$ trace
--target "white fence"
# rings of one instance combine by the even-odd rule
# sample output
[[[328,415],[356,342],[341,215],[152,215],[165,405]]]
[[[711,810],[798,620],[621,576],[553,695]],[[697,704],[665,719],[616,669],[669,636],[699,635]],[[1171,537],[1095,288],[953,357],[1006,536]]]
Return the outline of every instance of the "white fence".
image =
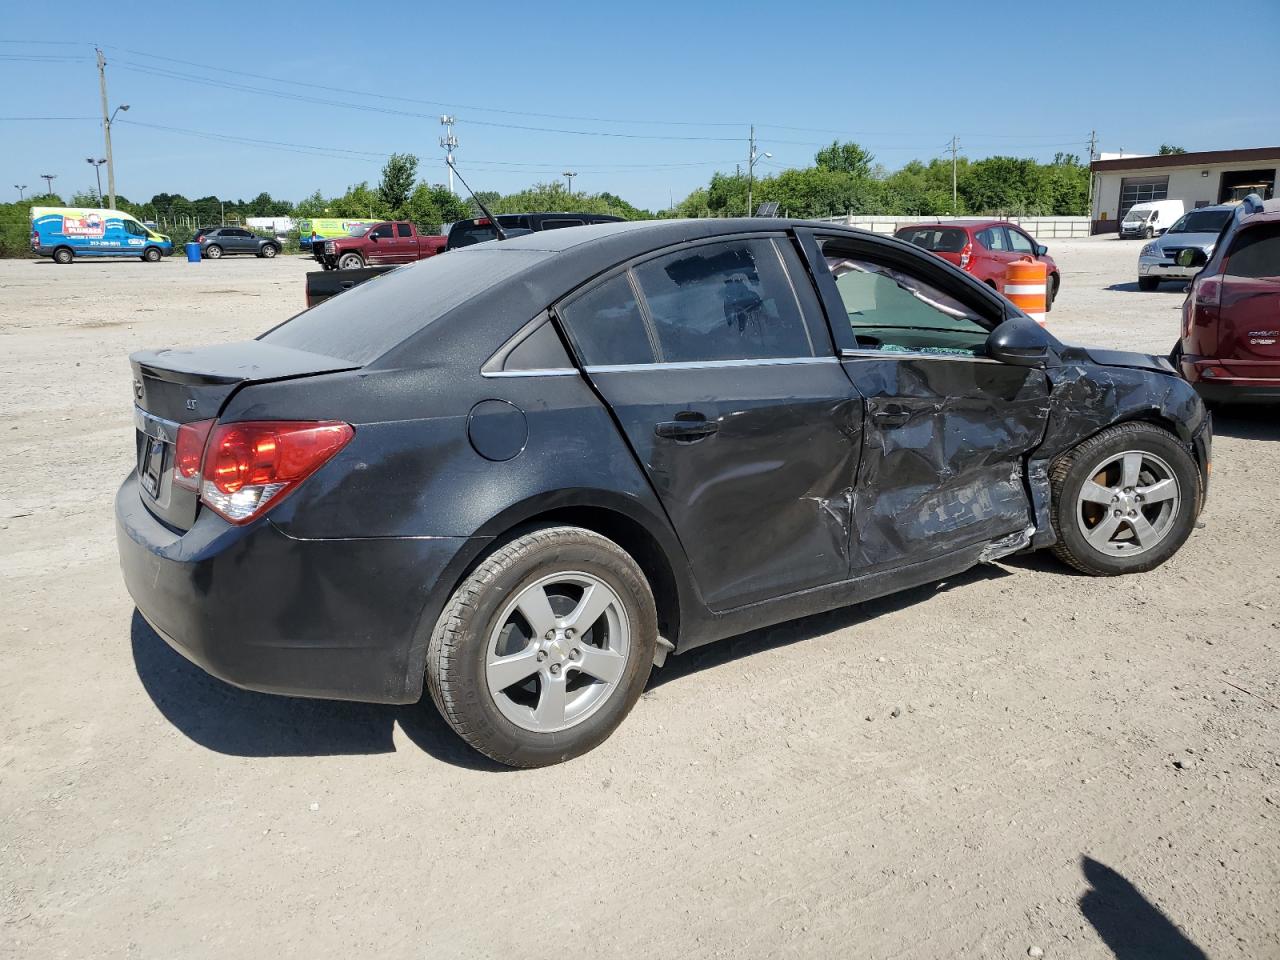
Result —
[[[1069,217],[1017,217],[1011,216],[1004,219],[1021,227],[1038,240],[1061,238],[1082,238],[1090,236],[1091,221],[1087,216]],[[859,215],[854,214],[849,216],[820,218],[826,221],[840,223],[881,234],[893,234],[900,226],[924,223],[943,223],[958,219],[976,219],[972,217]]]

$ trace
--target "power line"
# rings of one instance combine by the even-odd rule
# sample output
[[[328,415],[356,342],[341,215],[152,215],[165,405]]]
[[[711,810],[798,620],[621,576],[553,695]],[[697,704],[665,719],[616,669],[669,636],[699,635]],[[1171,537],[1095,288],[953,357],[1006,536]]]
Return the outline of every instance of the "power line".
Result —
[[[0,117],[0,121],[98,121],[99,118],[93,117],[58,117],[36,116],[12,116],[8,117]]]

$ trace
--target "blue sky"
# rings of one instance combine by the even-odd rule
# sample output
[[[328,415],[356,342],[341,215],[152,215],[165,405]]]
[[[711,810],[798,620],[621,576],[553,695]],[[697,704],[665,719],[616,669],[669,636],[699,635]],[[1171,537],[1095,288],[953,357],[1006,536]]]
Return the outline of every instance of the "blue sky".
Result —
[[[1280,32],[1280,1],[1216,3],[1210,17],[1199,3],[854,3],[850,2],[516,3],[291,3],[147,4],[19,4],[6,9],[0,42],[0,117],[81,117],[85,120],[0,120],[0,183],[7,198],[18,199],[11,183],[41,189],[40,173],[56,173],[55,189],[68,196],[95,183],[86,158],[103,150],[94,43],[106,50],[110,103],[132,105],[113,128],[118,193],[140,201],[160,192],[247,198],[262,190],[295,201],[316,189],[335,194],[361,179],[376,182],[386,152],[416,152],[426,178],[444,181],[439,113],[457,116],[458,164],[473,187],[507,191],[575,169],[575,189],[613,191],[642,206],[659,208],[746,158],[748,124],[755,122],[761,149],[774,155],[758,172],[808,163],[817,146],[834,138],[858,140],[888,167],[939,155],[953,133],[971,158],[1003,153],[1047,159],[1060,150],[1085,155],[1090,129],[1098,130],[1100,150],[1152,152],[1164,141],[1195,150],[1275,145],[1280,139],[1280,68],[1267,47]]]

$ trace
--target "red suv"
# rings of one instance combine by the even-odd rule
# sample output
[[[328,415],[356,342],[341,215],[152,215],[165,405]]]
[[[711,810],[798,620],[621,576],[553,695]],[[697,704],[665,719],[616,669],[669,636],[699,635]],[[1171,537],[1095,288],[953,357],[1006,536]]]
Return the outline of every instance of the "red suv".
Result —
[[[1182,333],[1171,358],[1205,400],[1221,402],[1259,401],[1280,403],[1280,198],[1264,201],[1255,194],[1244,199],[1224,228],[1210,256],[1197,247],[1181,250],[1178,263],[1185,267],[1204,267],[1192,283],[1183,307]]]
[[[1047,252],[1047,247],[1038,243],[1018,227],[1005,221],[972,219],[906,226],[897,230],[895,236],[927,250],[965,270],[1003,294],[1008,264],[1018,261],[1037,260],[1047,265],[1046,310],[1050,309],[1060,287],[1060,275],[1056,264]]]

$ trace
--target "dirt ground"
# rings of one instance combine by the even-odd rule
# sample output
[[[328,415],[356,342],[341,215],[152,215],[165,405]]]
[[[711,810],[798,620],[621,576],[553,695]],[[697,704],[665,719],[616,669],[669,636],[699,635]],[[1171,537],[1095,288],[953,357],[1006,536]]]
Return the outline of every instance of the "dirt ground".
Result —
[[[117,569],[111,512],[114,489],[133,464],[129,351],[246,338],[301,308],[304,260],[0,264],[0,957],[434,957],[1022,957],[1280,957],[1280,413],[1218,416],[1212,494],[1200,528],[1174,559],[1152,574],[1106,581],[1077,576],[1043,555],[1012,559],[932,587],[723,642],[668,663],[618,733],[590,756],[532,773],[499,770],[461,746],[428,704],[403,708],[310,702],[244,693],[207,677],[168,649],[136,616]],[[1137,241],[1050,241],[1065,276],[1050,326],[1064,339],[1166,352],[1176,337],[1181,291],[1136,292]]]

